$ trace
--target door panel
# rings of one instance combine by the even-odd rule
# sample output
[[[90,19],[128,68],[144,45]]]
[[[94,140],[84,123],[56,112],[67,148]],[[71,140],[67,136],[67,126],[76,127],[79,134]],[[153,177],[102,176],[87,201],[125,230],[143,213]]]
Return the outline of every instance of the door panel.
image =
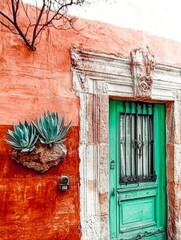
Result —
[[[110,104],[110,151],[110,221],[111,239],[145,239],[150,240],[159,239],[166,239],[165,228],[166,230],[166,208],[165,163],[165,106],[162,104],[152,104],[133,102],[125,102],[111,99]]]
[[[152,226],[156,224],[156,216],[155,211],[151,211],[156,207],[155,205],[156,201],[156,194],[154,195],[150,194],[152,195],[143,195],[138,197],[140,198],[131,197],[121,198],[117,201],[119,201],[119,205],[120,219],[121,220],[120,225],[120,232],[127,232],[134,229],[139,229],[137,228],[148,226]]]

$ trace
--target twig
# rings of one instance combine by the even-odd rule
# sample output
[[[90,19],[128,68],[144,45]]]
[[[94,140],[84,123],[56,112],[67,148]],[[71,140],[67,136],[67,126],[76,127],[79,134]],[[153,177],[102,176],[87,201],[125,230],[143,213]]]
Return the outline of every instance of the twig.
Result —
[[[12,16],[10,18],[4,11],[0,10],[0,17],[1,15],[0,23],[14,34],[18,35],[22,38],[24,42],[31,51],[35,51],[36,49],[35,45],[41,40],[41,36],[44,29],[49,27],[53,27],[60,30],[65,30],[71,28],[75,30],[73,24],[76,18],[69,18],[67,15],[69,7],[74,6],[72,5],[77,5],[81,6],[86,0],[43,0],[42,6],[39,9],[37,0],[35,1],[36,9],[34,18],[30,16],[28,9],[24,4],[22,0],[10,0],[11,6],[7,3],[7,8]],[[19,15],[22,8],[28,21],[27,25],[24,31],[24,27],[20,26],[18,15]],[[55,21],[62,21],[62,24],[55,25]],[[40,38],[38,42],[37,41],[38,36]],[[32,31],[29,29],[32,28]]]

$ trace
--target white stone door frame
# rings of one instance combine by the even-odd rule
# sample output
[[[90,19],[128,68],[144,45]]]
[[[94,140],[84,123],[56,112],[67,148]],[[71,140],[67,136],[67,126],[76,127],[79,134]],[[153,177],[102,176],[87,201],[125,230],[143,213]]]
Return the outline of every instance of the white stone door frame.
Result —
[[[108,240],[110,235],[109,230],[109,144],[108,140],[109,128],[109,99],[113,98],[137,100],[134,91],[134,83],[131,75],[130,66],[130,58],[122,58],[117,56],[71,48],[71,54],[73,78],[73,88],[80,100],[80,136],[79,149],[80,165],[79,169],[80,177],[80,214],[82,237],[83,240],[93,240],[103,239]],[[166,147],[167,151],[167,178],[168,224],[168,233],[169,239],[177,239],[181,230],[181,221],[175,209],[181,199],[181,197],[177,189],[181,175],[181,166],[178,165],[181,161],[181,99],[181,69],[177,67],[161,64],[156,64],[154,74],[152,77],[153,82],[152,87],[152,92],[149,99],[145,98],[144,101],[162,102],[166,103],[167,113],[167,143]]]

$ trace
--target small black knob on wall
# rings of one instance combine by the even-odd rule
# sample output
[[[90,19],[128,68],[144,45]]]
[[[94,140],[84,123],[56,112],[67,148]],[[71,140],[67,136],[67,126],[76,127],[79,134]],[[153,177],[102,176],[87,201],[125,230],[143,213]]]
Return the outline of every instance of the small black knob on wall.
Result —
[[[64,192],[68,190],[69,188],[69,177],[67,176],[61,176],[60,178],[60,182],[58,186],[59,190],[62,192]]]

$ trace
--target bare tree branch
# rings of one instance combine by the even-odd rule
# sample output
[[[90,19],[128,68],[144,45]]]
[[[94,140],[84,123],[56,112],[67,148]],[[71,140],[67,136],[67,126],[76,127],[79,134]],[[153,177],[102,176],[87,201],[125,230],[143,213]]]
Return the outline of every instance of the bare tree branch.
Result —
[[[0,15],[1,15],[13,25],[14,25],[13,19],[12,21],[11,18],[8,17],[5,13],[0,10]]]
[[[7,28],[14,34],[19,35],[18,33],[14,31],[11,27],[0,20],[0,24],[1,24]]]
[[[33,31],[32,42],[33,47],[37,36],[37,29],[39,25],[41,19],[45,8],[46,7],[45,2],[45,0],[43,0],[43,5],[40,11],[40,14],[39,15],[36,23]]]
[[[35,2],[35,16],[31,16],[28,6],[23,4],[23,0],[10,0],[11,4],[7,3],[7,9],[9,13],[8,15],[4,10],[0,9],[0,23],[14,34],[18,35],[22,38],[24,42],[31,51],[36,51],[36,46],[40,40],[43,32],[45,28],[52,27],[56,29],[62,30],[66,30],[70,28],[75,29],[73,24],[77,18],[68,16],[68,11],[71,6],[80,6],[88,0],[42,0],[42,4],[40,7],[37,0]],[[19,20],[18,15],[24,14],[26,18],[23,27]]]

